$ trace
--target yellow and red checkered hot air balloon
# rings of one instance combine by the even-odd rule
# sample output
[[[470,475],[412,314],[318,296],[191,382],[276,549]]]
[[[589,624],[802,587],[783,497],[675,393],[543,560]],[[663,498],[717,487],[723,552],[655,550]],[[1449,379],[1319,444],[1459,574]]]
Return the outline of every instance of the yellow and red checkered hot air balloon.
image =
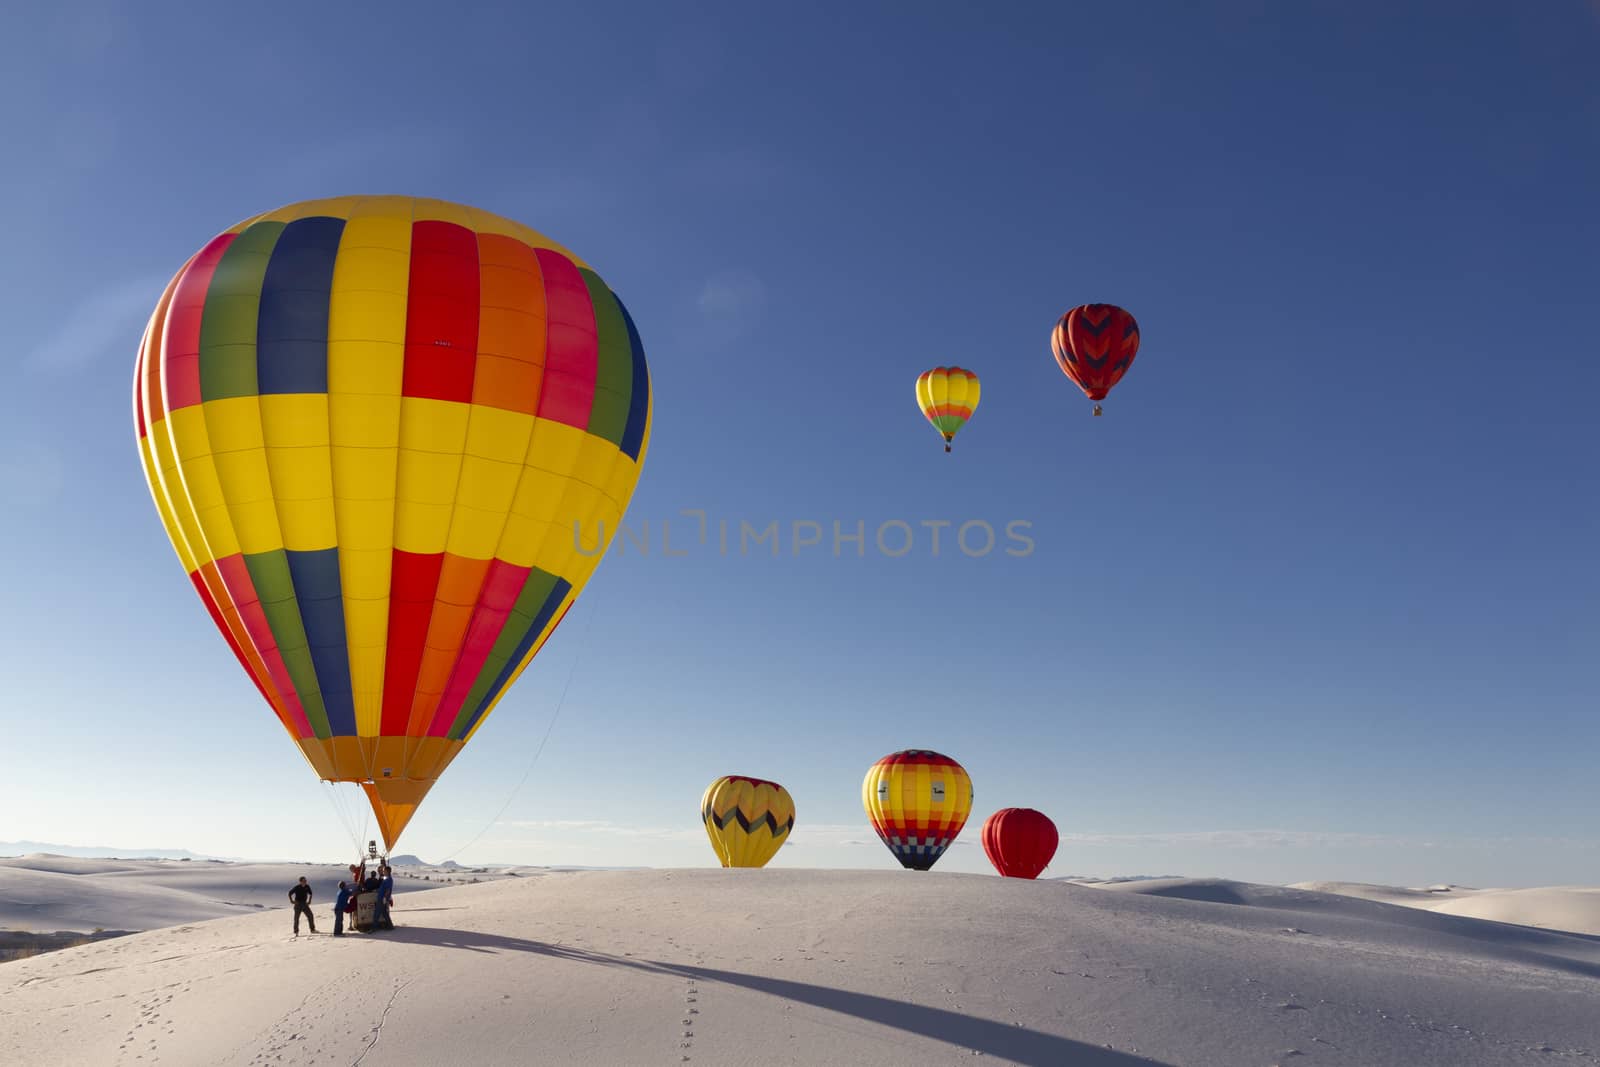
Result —
[[[968,421],[978,406],[980,391],[979,379],[974,372],[953,366],[935,368],[921,374],[916,381],[916,396],[921,412],[946,441],[945,451],[950,453],[953,437]]]
[[[787,840],[795,822],[795,806],[788,791],[776,782],[741,776],[724,776],[712,782],[703,795],[701,811],[706,832],[723,867],[764,867]]]
[[[213,238],[172,277],[146,329],[134,378],[135,422],[144,471],[165,529],[200,598],[253,682],[322,780],[362,784],[390,849],[431,787],[546,641],[590,577],[629,503],[647,450],[653,406],[641,339],[621,301],[582,259],[520,223],[459,204],[391,195],[299,202],[242,222]]]
[[[863,803],[874,830],[904,867],[921,871],[929,870],[956,838],[970,815],[973,797],[972,783],[963,766],[949,757],[927,750],[904,750],[882,758],[869,769],[863,783]]]

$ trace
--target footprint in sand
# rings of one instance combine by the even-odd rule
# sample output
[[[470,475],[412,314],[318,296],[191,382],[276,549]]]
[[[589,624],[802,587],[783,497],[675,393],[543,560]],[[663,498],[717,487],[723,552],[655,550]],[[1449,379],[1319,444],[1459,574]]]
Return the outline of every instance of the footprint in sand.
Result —
[[[694,1034],[694,1021],[692,1017],[699,1013],[697,1008],[693,1006],[697,1003],[698,995],[698,989],[695,980],[691,979],[688,983],[685,995],[686,1010],[681,1021],[683,1028],[681,1035],[680,1048],[686,1050],[692,1049]],[[681,1057],[680,1062],[690,1062],[690,1056],[686,1051]]]

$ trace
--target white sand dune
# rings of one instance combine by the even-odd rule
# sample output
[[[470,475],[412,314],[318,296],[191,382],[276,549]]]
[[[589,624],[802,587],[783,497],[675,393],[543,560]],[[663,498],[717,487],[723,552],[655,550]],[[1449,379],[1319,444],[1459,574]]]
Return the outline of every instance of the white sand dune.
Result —
[[[259,909],[231,905],[191,892],[152,885],[107,883],[103,877],[14,869],[0,871],[0,930],[55,931],[87,931],[99,928],[118,930],[149,930],[185,922],[255,912]]]
[[[325,865],[199,863],[163,860],[106,860],[40,855],[0,860],[0,930],[57,931],[90,931],[95,929],[143,931],[184,923],[288,908],[287,892],[301,875],[311,880],[318,905],[332,902],[340,878],[349,876],[346,867]],[[397,878],[395,894],[433,887],[417,878]],[[454,874],[463,880],[471,875]]]
[[[1571,886],[1510,889],[1480,889],[1456,886],[1436,886],[1423,889],[1410,889],[1354,883],[1309,882],[1295,884],[1292,888],[1335,893],[1415,907],[1441,913],[1589,935],[1600,935],[1600,888]]]
[[[1600,887],[1546,887],[1541,888],[1484,890],[1465,898],[1443,901],[1432,909],[1437,912],[1600,936]]]
[[[0,1060],[31,1065],[139,1062],[221,1065],[281,1063],[703,1065],[1007,1063],[1056,1067],[1340,1065],[1468,1067],[1593,1061],[1600,1050],[1600,940],[1301,890],[1216,881],[1129,883],[1117,892],[1058,881],[1027,882],[956,873],[703,869],[697,870],[551,873],[408,895],[396,908],[397,930],[377,935],[288,937],[286,910],[164,929],[0,965]]]
[[[1330,893],[1408,906],[1431,908],[1441,901],[1480,891],[1467,887],[1444,885],[1421,888],[1408,888],[1362,883],[1315,881],[1292,883],[1288,888]]]
[[[53,854],[31,854],[25,856],[0,858],[0,868],[14,868],[41,872],[74,875],[97,875],[138,870],[153,861],[131,861],[112,859],[71,857]]]

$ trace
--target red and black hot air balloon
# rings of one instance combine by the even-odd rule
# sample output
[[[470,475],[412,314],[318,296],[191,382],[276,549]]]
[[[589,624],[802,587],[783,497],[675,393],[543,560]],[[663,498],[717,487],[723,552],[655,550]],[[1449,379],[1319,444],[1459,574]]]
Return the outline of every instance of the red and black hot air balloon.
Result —
[[[1007,808],[996,812],[987,819],[982,828],[982,846],[990,861],[1003,877],[1034,879],[1048,866],[1059,844],[1058,832],[1052,820],[1037,810],[1025,808]]]
[[[1074,308],[1061,317],[1052,332],[1051,341],[1053,353],[1060,368],[1095,404],[1093,415],[1102,415],[1100,403],[1127,372],[1138,351],[1140,340],[1139,328],[1133,316],[1122,308],[1108,304],[1086,304]]]

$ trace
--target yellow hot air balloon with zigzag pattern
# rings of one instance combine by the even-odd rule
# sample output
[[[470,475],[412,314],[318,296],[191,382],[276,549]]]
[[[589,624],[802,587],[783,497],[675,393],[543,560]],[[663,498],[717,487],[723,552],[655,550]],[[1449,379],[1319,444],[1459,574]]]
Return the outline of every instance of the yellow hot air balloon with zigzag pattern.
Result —
[[[742,776],[724,776],[712,782],[703,795],[701,813],[708,837],[723,867],[764,867],[787,839],[794,826],[795,808],[792,797],[783,786],[775,782]]]

